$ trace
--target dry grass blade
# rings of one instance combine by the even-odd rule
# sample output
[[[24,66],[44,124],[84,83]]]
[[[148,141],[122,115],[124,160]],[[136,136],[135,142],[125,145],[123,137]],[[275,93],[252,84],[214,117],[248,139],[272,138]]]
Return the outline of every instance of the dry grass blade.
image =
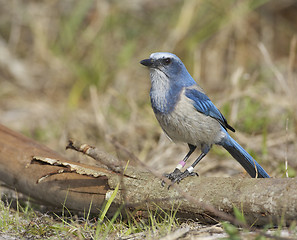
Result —
[[[264,44],[260,42],[258,45],[258,47],[260,50],[263,56],[266,63],[270,68],[274,74],[279,83],[278,86],[283,89],[284,93],[289,94],[290,92],[290,90],[286,80],[285,79],[283,75],[278,69],[273,62],[271,57],[267,49]]]

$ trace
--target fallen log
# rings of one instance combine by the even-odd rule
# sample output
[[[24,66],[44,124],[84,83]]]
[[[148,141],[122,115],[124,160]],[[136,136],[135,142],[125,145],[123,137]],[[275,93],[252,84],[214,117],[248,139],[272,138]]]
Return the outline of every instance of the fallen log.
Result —
[[[90,211],[97,214],[102,205],[111,195],[118,185],[120,186],[111,210],[116,208],[124,202],[127,206],[145,210],[158,207],[170,211],[173,205],[178,206],[178,212],[187,218],[195,218],[205,221],[210,221],[214,219],[228,219],[227,214],[232,214],[234,206],[242,211],[248,224],[264,225],[269,223],[278,224],[281,220],[287,224],[297,219],[297,179],[273,179],[227,178],[190,177],[184,180],[177,186],[175,185],[169,189],[161,186],[161,179],[149,171],[130,166],[123,172],[118,161],[113,161],[109,154],[97,152],[98,160],[102,159],[105,164],[110,160],[112,164],[104,168],[87,165],[71,161],[52,150],[20,134],[0,125],[0,180],[19,191],[44,203],[59,207],[66,206],[69,210]],[[88,153],[89,145],[82,145],[75,150]]]

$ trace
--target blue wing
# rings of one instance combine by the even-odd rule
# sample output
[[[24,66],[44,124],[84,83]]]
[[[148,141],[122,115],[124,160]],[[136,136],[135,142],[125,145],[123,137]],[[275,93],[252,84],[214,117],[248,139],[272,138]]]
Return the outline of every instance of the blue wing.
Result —
[[[187,97],[193,101],[193,104],[197,111],[198,111],[219,121],[222,126],[226,129],[227,128],[234,132],[235,132],[234,128],[233,128],[228,124],[226,119],[225,118],[222,114],[205,94],[198,90],[194,88],[187,88],[185,92],[186,97]]]

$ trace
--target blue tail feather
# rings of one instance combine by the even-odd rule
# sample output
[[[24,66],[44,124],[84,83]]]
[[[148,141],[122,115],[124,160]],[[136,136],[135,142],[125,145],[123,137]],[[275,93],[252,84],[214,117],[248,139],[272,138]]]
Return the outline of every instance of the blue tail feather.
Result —
[[[251,177],[256,178],[254,177],[263,178],[270,178],[270,177],[262,167],[257,163],[255,159],[254,159],[228,134],[227,133],[227,137],[219,144],[222,146],[236,159],[249,174]]]

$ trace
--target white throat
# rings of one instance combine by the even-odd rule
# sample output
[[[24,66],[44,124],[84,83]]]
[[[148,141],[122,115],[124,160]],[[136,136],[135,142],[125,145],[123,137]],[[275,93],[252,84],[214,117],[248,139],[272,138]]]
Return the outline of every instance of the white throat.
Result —
[[[169,80],[165,74],[161,71],[158,69],[150,69],[151,87],[150,96],[152,101],[153,107],[162,112],[166,109],[167,101],[167,97],[168,91],[170,88],[170,84]]]

